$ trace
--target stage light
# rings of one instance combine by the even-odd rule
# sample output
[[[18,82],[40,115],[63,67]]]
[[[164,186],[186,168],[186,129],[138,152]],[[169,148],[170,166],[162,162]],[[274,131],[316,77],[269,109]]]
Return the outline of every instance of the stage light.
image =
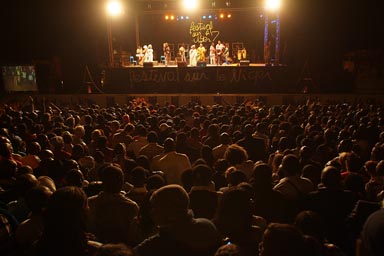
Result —
[[[212,15],[209,15],[208,18],[211,19],[212,19]]]
[[[167,14],[165,17],[165,20],[169,20],[169,16]]]
[[[174,15],[171,15],[170,18],[172,20],[174,20],[175,19]]]
[[[230,7],[231,6],[231,2],[230,1],[226,1],[226,3],[225,3],[227,7]]]
[[[183,5],[184,9],[189,11],[193,11],[197,9],[199,4],[198,0],[183,0]]]
[[[271,11],[275,11],[279,10],[282,4],[282,1],[280,0],[265,0],[265,9]]]
[[[220,18],[223,19],[224,18],[224,14],[220,14]]]
[[[206,18],[205,14],[204,16],[202,16],[203,19],[207,19]]]
[[[184,18],[184,16],[181,16],[180,19],[183,20]]]
[[[106,6],[107,14],[114,17],[119,16],[123,13],[123,7],[120,1],[114,0],[113,1],[109,1]]]
[[[227,18],[231,18],[231,14],[229,14],[228,13]]]
[[[189,20],[189,16],[186,16],[186,19]]]

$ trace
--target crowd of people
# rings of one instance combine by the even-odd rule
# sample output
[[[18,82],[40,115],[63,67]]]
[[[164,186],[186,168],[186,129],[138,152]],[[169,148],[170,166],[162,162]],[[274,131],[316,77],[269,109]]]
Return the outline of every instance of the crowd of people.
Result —
[[[149,104],[141,99],[131,100],[128,105],[103,108],[97,105],[81,106],[40,105],[31,98],[31,103],[19,108],[15,104],[2,106],[0,120],[0,255],[135,255],[139,256],[168,255],[298,256],[327,255],[384,255],[384,211],[381,207],[384,185],[384,111],[382,107],[366,104],[305,102],[294,105],[268,106],[259,101],[232,105],[204,105],[192,102],[184,106]]]

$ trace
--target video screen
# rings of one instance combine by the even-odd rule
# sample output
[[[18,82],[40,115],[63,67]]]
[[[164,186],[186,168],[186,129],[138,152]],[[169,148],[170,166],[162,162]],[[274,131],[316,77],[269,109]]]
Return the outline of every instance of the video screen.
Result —
[[[5,91],[9,92],[34,91],[38,91],[36,80],[36,72],[34,66],[2,66],[2,73]]]

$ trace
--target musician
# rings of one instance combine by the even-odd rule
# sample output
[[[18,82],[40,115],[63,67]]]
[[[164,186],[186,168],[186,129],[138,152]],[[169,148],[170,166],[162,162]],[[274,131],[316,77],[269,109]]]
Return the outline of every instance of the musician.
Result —
[[[216,46],[217,63],[217,65],[222,65],[223,61],[223,53],[224,53],[223,51],[225,47],[221,42],[220,40],[219,40]]]
[[[210,48],[210,52],[209,56],[210,60],[210,64],[215,65],[216,65],[216,50],[214,42],[212,42]]]
[[[148,46],[146,45],[143,46],[143,52],[142,50],[143,56],[143,62],[148,62]]]
[[[247,59],[247,51],[245,47],[242,49],[242,59]]]
[[[147,54],[146,53],[146,58],[145,62],[153,62],[153,49],[151,44],[149,44],[146,52]]]
[[[247,52],[245,48],[241,49],[239,49],[237,53],[237,55],[238,61],[245,60],[246,58]]]
[[[271,43],[269,39],[265,44],[264,47],[264,61],[266,65],[270,65],[271,63],[270,64],[271,52]]]
[[[190,50],[189,53],[190,61],[189,59],[190,63],[190,66],[197,66],[197,51],[195,45],[192,45]]]
[[[206,52],[206,50],[202,43],[200,43],[199,47],[197,49],[197,61],[200,62],[205,62],[206,58],[205,56]]]
[[[144,57],[143,48],[139,45],[136,51],[136,53],[137,61],[139,65],[143,65]]]
[[[171,53],[170,48],[167,42],[166,41],[163,45],[163,50],[165,58],[165,66],[166,66],[170,63],[171,59]]]
[[[181,58],[181,62],[186,62],[186,58],[185,54],[186,50],[184,46],[185,45],[181,45],[179,49],[179,53]]]
[[[224,43],[223,45],[222,54],[224,59],[224,63],[227,64],[229,64],[229,47],[226,47]]]

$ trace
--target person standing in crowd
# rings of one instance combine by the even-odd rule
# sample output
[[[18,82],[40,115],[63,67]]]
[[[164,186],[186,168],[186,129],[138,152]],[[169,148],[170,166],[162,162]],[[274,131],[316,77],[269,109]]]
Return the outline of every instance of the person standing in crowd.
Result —
[[[219,242],[217,230],[215,226],[210,220],[203,218],[194,218],[192,213],[189,209],[189,197],[187,192],[179,185],[167,185],[155,191],[152,195],[150,199],[152,207],[152,218],[159,228],[158,234],[150,237],[134,248],[136,253],[141,256],[162,255],[181,255],[188,256],[197,255],[204,256],[213,255]]]
[[[161,158],[154,164],[154,171],[160,171],[164,172],[167,184],[181,184],[181,175],[184,170],[191,168],[191,164],[189,159],[187,155],[180,153],[176,153],[176,146],[175,141],[171,138],[167,138],[164,142],[164,156],[160,154]]]
[[[122,169],[113,165],[103,168],[101,173],[101,177],[103,189],[98,195],[89,198],[88,229],[96,235],[101,242],[108,243],[124,243],[131,246],[135,244],[136,240],[136,234],[135,229],[137,226],[137,217],[139,210],[138,204],[128,198],[121,193],[124,183],[124,175]]]

